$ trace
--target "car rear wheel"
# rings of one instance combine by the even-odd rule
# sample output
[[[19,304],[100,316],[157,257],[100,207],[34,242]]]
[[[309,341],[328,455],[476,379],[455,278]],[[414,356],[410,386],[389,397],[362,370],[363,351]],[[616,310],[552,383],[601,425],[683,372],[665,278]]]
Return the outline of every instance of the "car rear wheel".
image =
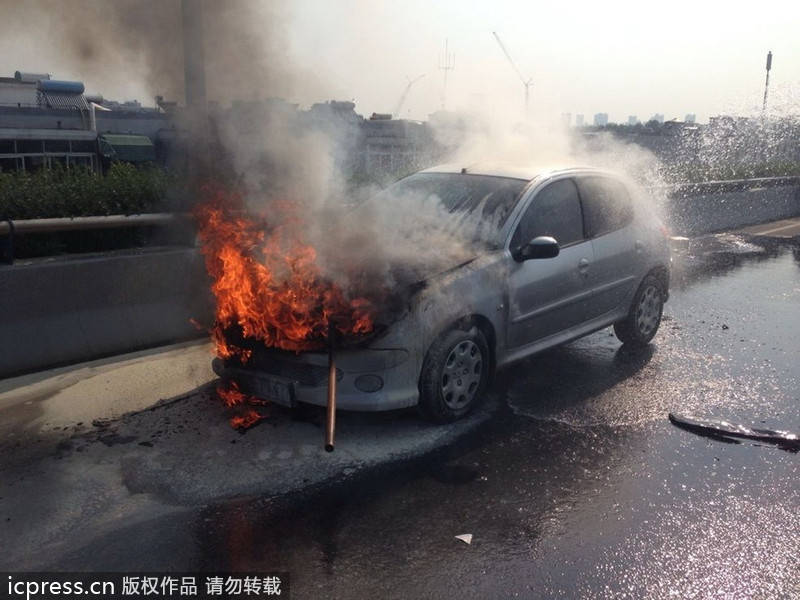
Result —
[[[614,325],[615,334],[623,344],[635,348],[643,348],[653,339],[659,327],[662,318],[664,302],[664,291],[660,280],[652,274],[646,276],[635,295],[628,314],[624,320],[619,322]]]
[[[466,330],[452,329],[441,335],[431,346],[424,361],[419,383],[420,399],[418,407],[424,417],[434,422],[445,423],[454,421],[464,416],[477,405],[484,393],[488,382],[490,365],[489,349],[484,335],[475,325]]]

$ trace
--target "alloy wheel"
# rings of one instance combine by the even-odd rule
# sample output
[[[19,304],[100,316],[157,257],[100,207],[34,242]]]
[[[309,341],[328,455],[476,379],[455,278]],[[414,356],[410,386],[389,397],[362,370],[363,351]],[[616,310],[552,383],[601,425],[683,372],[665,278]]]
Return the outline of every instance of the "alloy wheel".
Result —
[[[457,410],[463,408],[471,403],[479,389],[483,374],[484,362],[482,353],[479,346],[471,340],[464,340],[453,347],[442,368],[441,385],[441,395],[444,402],[449,408]]]
[[[639,331],[643,336],[647,336],[659,325],[661,313],[661,297],[659,291],[656,287],[651,285],[647,287],[642,295],[636,310],[636,325]]]

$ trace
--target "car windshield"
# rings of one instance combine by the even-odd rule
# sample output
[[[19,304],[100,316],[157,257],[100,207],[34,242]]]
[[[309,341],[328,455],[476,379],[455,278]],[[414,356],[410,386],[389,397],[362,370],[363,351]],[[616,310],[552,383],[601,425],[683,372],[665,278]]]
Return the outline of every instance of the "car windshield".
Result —
[[[380,203],[382,211],[388,209],[389,214],[395,213],[399,216],[413,214],[417,221],[459,237],[468,242],[492,249],[498,249],[502,244],[499,234],[528,181],[520,179],[495,176],[449,173],[419,173],[401,180],[376,195],[371,202]]]

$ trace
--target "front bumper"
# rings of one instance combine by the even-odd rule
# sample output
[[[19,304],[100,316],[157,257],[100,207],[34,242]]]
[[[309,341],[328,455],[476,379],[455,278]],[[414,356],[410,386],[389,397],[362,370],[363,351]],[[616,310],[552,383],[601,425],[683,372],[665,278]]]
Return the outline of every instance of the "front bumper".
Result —
[[[397,409],[417,405],[419,396],[417,384],[421,365],[406,349],[360,349],[336,352],[335,359],[337,377],[336,390],[336,407],[344,410],[377,411]],[[222,378],[235,381],[242,392],[281,405],[291,407],[301,403],[323,406],[327,405],[329,354],[321,352],[296,353],[268,349],[244,365],[227,363],[217,357],[211,364],[215,373]]]

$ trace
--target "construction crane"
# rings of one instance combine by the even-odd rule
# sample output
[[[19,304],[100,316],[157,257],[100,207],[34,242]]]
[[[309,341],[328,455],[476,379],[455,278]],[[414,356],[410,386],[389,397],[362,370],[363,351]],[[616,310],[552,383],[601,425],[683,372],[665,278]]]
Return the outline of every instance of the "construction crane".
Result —
[[[392,115],[395,119],[400,118],[400,112],[403,107],[408,95],[410,89],[414,83],[415,83],[425,76],[424,74],[412,80],[408,79],[408,84],[404,90],[393,111]]]
[[[492,32],[500,47],[514,70],[524,85],[525,89],[525,119],[528,120],[528,112],[529,94],[530,86],[532,82],[532,78],[525,78],[520,71],[500,38],[496,32]]]

